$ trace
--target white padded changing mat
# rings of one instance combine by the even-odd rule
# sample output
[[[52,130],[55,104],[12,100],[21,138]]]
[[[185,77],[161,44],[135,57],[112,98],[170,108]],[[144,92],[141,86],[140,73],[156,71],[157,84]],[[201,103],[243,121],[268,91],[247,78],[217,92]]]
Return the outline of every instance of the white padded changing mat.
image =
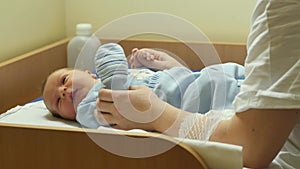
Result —
[[[81,126],[76,122],[66,120],[58,118],[52,116],[45,106],[43,101],[36,101],[38,102],[29,103],[23,106],[17,106],[0,115],[0,122],[3,123],[22,124],[33,125],[44,126],[65,127],[77,128]]]

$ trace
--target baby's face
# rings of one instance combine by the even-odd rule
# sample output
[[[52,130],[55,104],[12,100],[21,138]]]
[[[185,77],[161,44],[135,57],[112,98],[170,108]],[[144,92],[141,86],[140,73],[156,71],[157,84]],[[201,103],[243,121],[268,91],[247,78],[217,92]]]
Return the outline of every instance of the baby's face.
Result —
[[[50,111],[55,113],[66,119],[75,120],[76,116],[76,108],[80,102],[84,99],[91,88],[92,88],[96,81],[96,76],[86,71],[77,70],[69,69],[59,69],[51,74],[48,78],[44,88],[43,96],[45,104]]]

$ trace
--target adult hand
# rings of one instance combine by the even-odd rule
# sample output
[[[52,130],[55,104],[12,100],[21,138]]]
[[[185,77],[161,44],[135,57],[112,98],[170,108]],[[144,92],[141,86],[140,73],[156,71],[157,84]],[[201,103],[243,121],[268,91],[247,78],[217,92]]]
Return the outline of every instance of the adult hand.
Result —
[[[114,128],[128,130],[133,129],[155,130],[159,129],[160,124],[160,120],[161,115],[165,110],[167,104],[158,98],[148,87],[142,86],[134,86],[127,90],[117,90],[99,89],[99,96],[97,100],[97,111],[95,111],[95,115],[99,122],[106,124],[117,124],[112,127]]]
[[[129,63],[132,68],[138,68],[145,67],[150,68],[156,70],[162,70],[169,69],[173,67],[180,67],[184,66],[171,56],[164,52],[159,51],[151,49],[146,48],[140,49],[135,48],[132,50],[132,54],[130,58],[129,59]]]

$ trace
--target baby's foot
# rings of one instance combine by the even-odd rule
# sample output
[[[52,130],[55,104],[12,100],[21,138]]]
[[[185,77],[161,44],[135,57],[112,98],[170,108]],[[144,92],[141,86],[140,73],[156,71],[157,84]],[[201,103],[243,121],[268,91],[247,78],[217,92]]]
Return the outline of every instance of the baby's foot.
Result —
[[[124,52],[121,46],[115,43],[109,43],[100,46],[97,51],[95,59],[96,70],[101,80],[106,87],[106,88],[113,89],[126,89],[125,85],[127,81],[128,69],[128,65],[126,57]]]

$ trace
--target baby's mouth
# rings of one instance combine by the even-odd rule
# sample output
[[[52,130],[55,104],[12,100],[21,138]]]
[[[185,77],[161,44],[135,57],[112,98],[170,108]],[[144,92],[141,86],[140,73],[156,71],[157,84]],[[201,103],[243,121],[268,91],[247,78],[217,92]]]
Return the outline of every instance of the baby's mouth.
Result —
[[[72,93],[72,101],[74,106],[77,107],[82,100],[84,99],[85,95],[83,95],[83,91],[78,89],[74,89]]]
[[[75,88],[72,92],[71,99],[72,97],[72,101],[75,107],[76,106],[79,104],[78,101],[77,93],[78,95],[78,90],[75,90]]]

